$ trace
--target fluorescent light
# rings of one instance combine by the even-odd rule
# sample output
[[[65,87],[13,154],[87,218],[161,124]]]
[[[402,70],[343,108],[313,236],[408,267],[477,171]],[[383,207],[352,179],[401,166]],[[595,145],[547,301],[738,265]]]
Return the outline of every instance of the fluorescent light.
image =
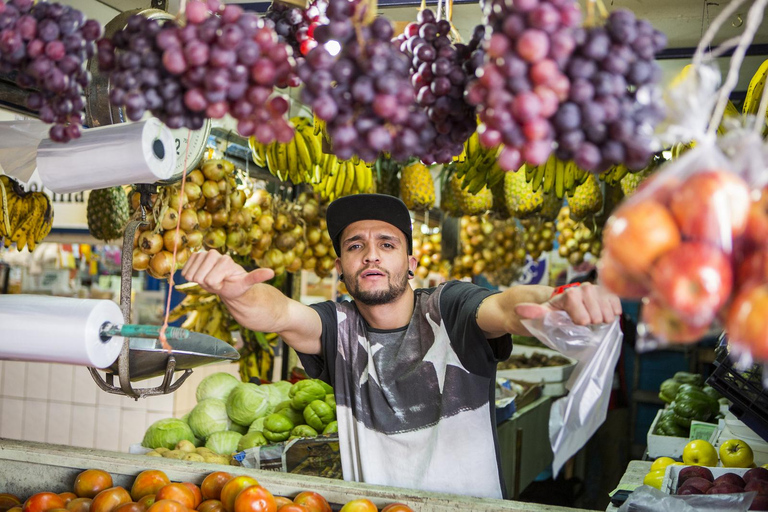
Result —
[[[334,40],[330,40],[324,45],[327,50],[332,56],[336,56],[340,51],[341,47],[340,43]]]

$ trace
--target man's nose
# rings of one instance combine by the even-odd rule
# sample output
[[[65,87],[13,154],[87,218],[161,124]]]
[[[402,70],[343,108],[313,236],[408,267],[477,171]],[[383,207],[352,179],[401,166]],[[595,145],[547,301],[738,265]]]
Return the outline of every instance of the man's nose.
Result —
[[[374,262],[378,262],[380,261],[379,257],[378,252],[375,247],[369,247],[366,251],[364,257],[364,261],[365,263]]]

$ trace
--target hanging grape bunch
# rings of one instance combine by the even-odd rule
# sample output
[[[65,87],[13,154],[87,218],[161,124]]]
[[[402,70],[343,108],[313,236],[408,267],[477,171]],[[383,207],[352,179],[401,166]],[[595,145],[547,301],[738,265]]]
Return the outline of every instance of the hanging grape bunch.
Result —
[[[664,108],[658,84],[662,72],[653,57],[667,45],[664,34],[654,29],[647,20],[638,20],[630,10],[618,9],[611,12],[604,25],[581,30],[578,36],[579,41],[566,70],[572,84],[568,100],[561,104],[553,120],[558,145],[557,154],[561,160],[573,159],[579,167],[594,172],[601,172],[613,165],[625,163],[634,170],[645,168],[653,153],[652,136],[655,125],[664,118]]]
[[[55,3],[40,3],[33,5],[32,0],[12,0],[6,4],[0,0],[0,71],[7,73],[15,72],[17,85],[24,89],[33,89],[27,99],[27,107],[38,112],[42,121],[53,124],[49,132],[50,139],[56,142],[65,142],[80,137],[84,104],[83,93],[92,78],[86,68],[86,60],[95,54],[95,41],[101,36],[101,26],[96,20],[86,20],[83,13],[71,7]]]
[[[284,117],[289,105],[284,97],[274,94],[274,87],[287,81],[291,73],[293,63],[291,48],[278,41],[274,30],[262,19],[235,5],[220,6],[211,13],[207,4],[199,1],[190,1],[186,7],[187,26],[181,27],[171,21],[162,25],[137,15],[130,18],[125,28],[114,35],[111,41],[104,39],[99,42],[99,68],[110,73],[111,103],[124,106],[129,120],[139,120],[147,109],[171,128],[200,129],[206,117],[219,119],[228,113],[238,120],[238,130],[243,137],[253,135],[263,144],[276,140],[287,142],[293,138],[293,129]]]
[[[472,82],[467,91],[467,101],[479,107],[479,116],[482,123],[479,129],[480,142],[487,147],[506,145],[499,155],[499,165],[506,170],[517,170],[524,161],[536,166],[544,163],[552,152],[554,132],[551,122],[560,102],[568,98],[569,80],[563,71],[576,43],[574,35],[582,17],[577,3],[573,0],[519,0],[512,2],[501,0],[489,0],[484,7],[492,34],[486,44],[486,57],[484,65],[477,73],[478,79]]]
[[[437,20],[432,10],[425,9],[419,12],[416,22],[407,25],[403,34],[396,39],[401,49],[411,60],[412,84],[415,90],[418,105],[426,111],[430,122],[423,129],[432,139],[430,144],[421,147],[418,155],[425,164],[443,163],[444,165],[463,152],[463,144],[476,129],[476,116],[474,107],[467,104],[464,99],[464,90],[468,79],[463,65],[470,55],[467,45],[453,44],[450,38],[452,27],[450,21],[443,19]]]
[[[302,62],[304,56],[318,44],[314,37],[314,31],[320,24],[327,24],[328,20],[325,14],[327,6],[326,0],[313,0],[303,9],[277,1],[272,3],[265,14],[265,18],[271,21],[280,41],[290,45],[297,63]],[[289,86],[294,87],[299,85],[300,81],[297,75],[293,74],[288,82]]]
[[[305,86],[302,92],[302,101],[312,107],[316,116],[325,122],[333,153],[341,160],[348,160],[355,154],[367,162],[374,162],[380,153],[388,152],[394,160],[405,160],[418,152],[420,148],[432,142],[425,129],[429,121],[422,109],[416,109],[413,88],[410,82],[410,64],[408,59],[392,41],[393,27],[386,18],[378,17],[366,25],[368,3],[345,0],[330,0],[327,7],[328,25],[318,26],[313,33],[319,45],[308,53],[304,63],[299,66],[298,73]],[[325,45],[339,52],[334,56]]]

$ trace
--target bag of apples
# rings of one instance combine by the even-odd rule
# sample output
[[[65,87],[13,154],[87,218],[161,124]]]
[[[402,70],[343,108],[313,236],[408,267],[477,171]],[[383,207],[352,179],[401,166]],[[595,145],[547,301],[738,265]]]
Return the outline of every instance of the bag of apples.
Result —
[[[712,328],[726,328],[733,344],[749,351],[755,358],[768,360],[768,189],[761,193],[764,184],[765,153],[762,141],[751,133],[740,131],[716,142],[701,143],[661,169],[618,208],[606,224],[603,234],[604,251],[598,268],[601,283],[624,299],[643,299],[642,319],[638,339],[641,349],[671,343],[692,343],[698,341]]]

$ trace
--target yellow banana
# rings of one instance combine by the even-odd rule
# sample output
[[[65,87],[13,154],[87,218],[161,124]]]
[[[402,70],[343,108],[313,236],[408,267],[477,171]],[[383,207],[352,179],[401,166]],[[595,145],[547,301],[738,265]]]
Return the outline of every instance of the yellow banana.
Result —
[[[564,173],[562,167],[558,166],[556,162],[553,162],[552,167],[554,168],[553,172],[555,181],[554,186],[554,191],[557,197],[558,198],[562,199],[565,194],[565,178]]]
[[[344,187],[346,180],[347,170],[347,166],[348,162],[341,162],[339,166],[339,170],[336,181],[334,191],[336,197],[341,197],[344,191]]]
[[[349,160],[346,165],[347,165],[344,188],[343,189],[344,195],[348,195],[354,193],[355,180],[355,176],[357,169],[355,165]]]
[[[309,181],[312,176],[312,170],[315,163],[311,158],[311,154],[306,141],[301,132],[298,132],[294,138],[294,142],[299,163],[299,167],[304,175],[305,181]]]
[[[288,169],[288,162],[287,149],[285,144],[277,143],[275,149],[278,161],[278,166],[281,172],[285,173]]]
[[[762,95],[768,75],[768,58],[760,66],[750,81],[744,101],[742,112],[745,114],[758,114],[757,110],[758,110]]]
[[[354,177],[355,179],[355,183],[358,193],[362,193],[366,191],[366,170],[367,166],[363,167],[358,165],[355,169]]]
[[[554,154],[543,164],[544,170],[544,174],[543,191],[547,193],[551,192],[555,183],[556,177],[556,164]]]
[[[573,161],[563,162],[558,159],[558,166],[562,166],[563,168],[561,172],[564,174],[564,187],[567,194],[572,195],[575,190],[575,174],[574,170],[575,164]]]

